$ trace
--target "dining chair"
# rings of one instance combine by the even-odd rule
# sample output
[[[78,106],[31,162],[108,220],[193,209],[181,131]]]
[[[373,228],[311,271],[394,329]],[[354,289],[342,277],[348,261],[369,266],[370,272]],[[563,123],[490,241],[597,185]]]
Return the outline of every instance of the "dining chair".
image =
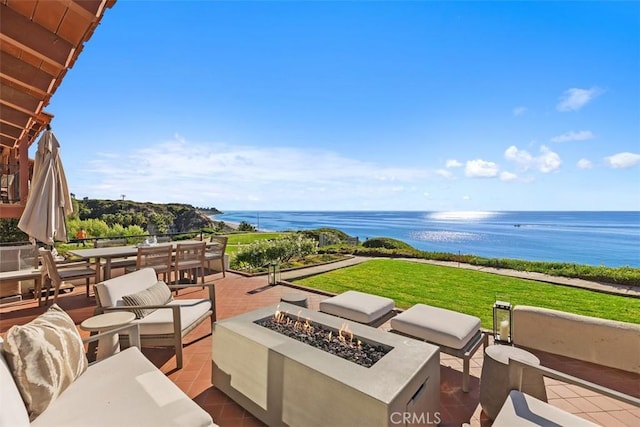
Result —
[[[73,289],[74,285],[66,281],[81,279],[85,279],[86,287],[86,294],[89,298],[89,286],[90,278],[96,278],[96,271],[90,267],[89,262],[56,263],[51,251],[40,247],[39,253],[42,259],[44,271],[49,280],[40,281],[45,283],[45,306],[47,303],[52,284],[54,289],[53,303],[57,303],[57,297],[60,289],[68,288]],[[33,289],[38,298],[39,305],[41,304],[42,292],[42,289]]]
[[[139,270],[146,267],[150,267],[154,269],[157,275],[162,273],[164,282],[169,283],[172,269],[173,249],[171,245],[161,245],[159,246],[142,246],[138,247],[135,270]]]
[[[212,262],[220,265],[220,268],[215,271],[222,271],[224,277],[226,277],[225,255],[228,238],[227,236],[220,236],[212,235],[210,238],[210,245],[207,246],[205,252],[205,261],[207,269],[212,270],[211,266]]]
[[[183,273],[187,272],[191,277],[189,278],[197,284],[198,270],[200,274],[203,285],[205,282],[204,274],[205,258],[205,254],[206,242],[200,242],[177,243],[176,247],[174,260],[172,266],[174,273],[175,284],[179,284],[180,280],[184,277]]]

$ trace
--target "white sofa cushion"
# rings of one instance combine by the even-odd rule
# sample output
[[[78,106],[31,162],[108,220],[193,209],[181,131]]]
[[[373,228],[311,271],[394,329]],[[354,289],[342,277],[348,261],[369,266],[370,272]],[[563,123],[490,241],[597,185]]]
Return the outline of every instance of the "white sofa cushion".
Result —
[[[355,321],[360,323],[367,324],[371,323],[379,319],[393,310],[395,304],[392,299],[366,293],[355,291],[348,291],[339,295],[320,302],[319,307],[320,311],[329,314]]]
[[[532,426],[561,426],[584,427],[594,427],[598,425],[577,416],[521,392],[516,390],[512,390],[502,407],[492,425],[493,427]]]
[[[1,349],[3,345],[2,337],[0,337],[0,398],[1,402],[0,419],[0,426],[7,426],[16,427],[29,426],[29,416],[23,400],[21,396],[10,369],[4,356],[4,352]]]
[[[392,329],[407,335],[419,338],[432,343],[456,349],[462,349],[479,330],[481,325],[481,320],[477,317],[454,311],[422,304],[417,304],[393,318],[390,323]]]
[[[100,303],[104,307],[124,306],[124,303],[121,297],[145,290],[158,281],[156,271],[152,268],[145,268],[113,278],[95,285],[96,290]]]
[[[25,325],[14,325],[8,330],[3,343],[3,348],[14,379],[24,401],[30,418],[34,419],[46,409],[69,386],[86,371],[88,364],[82,340],[72,319],[57,305],[55,304],[44,313]]]
[[[125,305],[130,306],[155,305],[164,305],[173,299],[172,296],[171,291],[164,281],[159,281],[144,290],[130,295],[125,295],[121,297]],[[157,309],[134,309],[133,311],[137,318],[140,320]]]
[[[130,426],[142,427],[173,426],[210,426],[214,425],[210,415],[197,405],[157,368],[134,346],[93,365],[70,387],[38,418],[33,422],[33,426],[97,427]]]
[[[173,333],[173,317],[171,309],[159,309],[141,319],[137,319],[132,323],[138,323],[141,335],[160,335]],[[206,299],[179,299],[171,301],[166,305],[171,306],[178,305],[182,308],[180,310],[181,316],[181,331],[192,325],[199,318],[212,309],[210,300]]]

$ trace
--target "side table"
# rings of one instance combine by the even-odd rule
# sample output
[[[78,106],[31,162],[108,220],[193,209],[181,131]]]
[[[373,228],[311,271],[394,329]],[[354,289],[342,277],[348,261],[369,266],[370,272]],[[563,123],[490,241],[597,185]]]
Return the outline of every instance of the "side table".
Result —
[[[492,345],[485,348],[480,384],[480,394],[479,398],[482,409],[492,420],[496,417],[509,394],[509,369],[508,362],[510,358],[536,365],[540,364],[539,358],[529,352],[519,348],[506,345]],[[543,376],[538,373],[528,372],[525,368],[523,375],[521,391],[547,403],[546,391]]]
[[[80,328],[85,331],[90,331],[92,335],[98,333],[107,331],[116,327],[127,325],[135,319],[135,314],[128,311],[113,311],[88,318],[81,323]],[[119,351],[119,334],[114,334],[108,337],[99,339],[96,360],[105,358]]]

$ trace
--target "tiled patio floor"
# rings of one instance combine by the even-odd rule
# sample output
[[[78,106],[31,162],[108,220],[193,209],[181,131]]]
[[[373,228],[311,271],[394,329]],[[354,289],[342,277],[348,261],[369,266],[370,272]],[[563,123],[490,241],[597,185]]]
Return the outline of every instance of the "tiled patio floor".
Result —
[[[184,354],[184,367],[180,370],[175,370],[175,357],[169,349],[142,349],[148,358],[155,364],[187,394],[210,414],[220,426],[256,426],[262,424],[218,390],[211,383],[211,336],[210,325],[206,322],[187,336]],[[479,404],[479,387],[482,364],[482,352],[478,351],[471,362],[471,377],[469,394],[461,391],[462,371],[462,360],[441,353],[441,426],[459,426],[466,423],[476,426],[488,426],[492,423],[484,414]],[[229,272],[224,279],[221,274],[207,275],[207,282],[213,281],[216,285],[217,311],[219,320],[279,302],[282,295],[293,291],[308,293],[309,308],[317,310],[319,302],[328,296],[320,294],[292,289],[285,286],[266,287],[266,278],[262,276],[248,278]],[[546,379],[549,403],[598,424],[606,426],[640,426],[640,409],[574,386]],[[640,376],[617,370],[571,360],[548,354],[536,353],[544,365],[635,396],[640,398]],[[4,334],[12,324],[25,324],[44,311],[46,307],[39,307],[33,299],[0,307],[0,334]],[[78,324],[93,314],[96,299],[85,297],[83,284],[79,284],[73,292],[59,296],[58,303]],[[195,287],[193,291],[182,291],[179,297],[193,298],[205,291]]]

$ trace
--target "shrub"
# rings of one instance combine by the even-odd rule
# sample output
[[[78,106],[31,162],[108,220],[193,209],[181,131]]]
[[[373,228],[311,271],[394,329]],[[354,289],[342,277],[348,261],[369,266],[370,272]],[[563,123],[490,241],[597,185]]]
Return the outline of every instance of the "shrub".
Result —
[[[245,221],[241,221],[243,222],[240,222],[237,228],[238,231],[247,231],[251,232],[256,231],[256,228],[252,225]]]
[[[231,266],[236,269],[253,271],[261,268],[270,262],[275,261],[282,263],[286,263],[297,257],[303,257],[317,253],[317,243],[315,240],[298,235],[288,235],[282,238],[271,240],[257,240],[245,246],[237,252],[231,261]]]
[[[374,248],[397,249],[412,249],[412,247],[406,243],[402,241],[390,238],[378,237],[369,239],[362,243],[362,246],[368,248]]]

